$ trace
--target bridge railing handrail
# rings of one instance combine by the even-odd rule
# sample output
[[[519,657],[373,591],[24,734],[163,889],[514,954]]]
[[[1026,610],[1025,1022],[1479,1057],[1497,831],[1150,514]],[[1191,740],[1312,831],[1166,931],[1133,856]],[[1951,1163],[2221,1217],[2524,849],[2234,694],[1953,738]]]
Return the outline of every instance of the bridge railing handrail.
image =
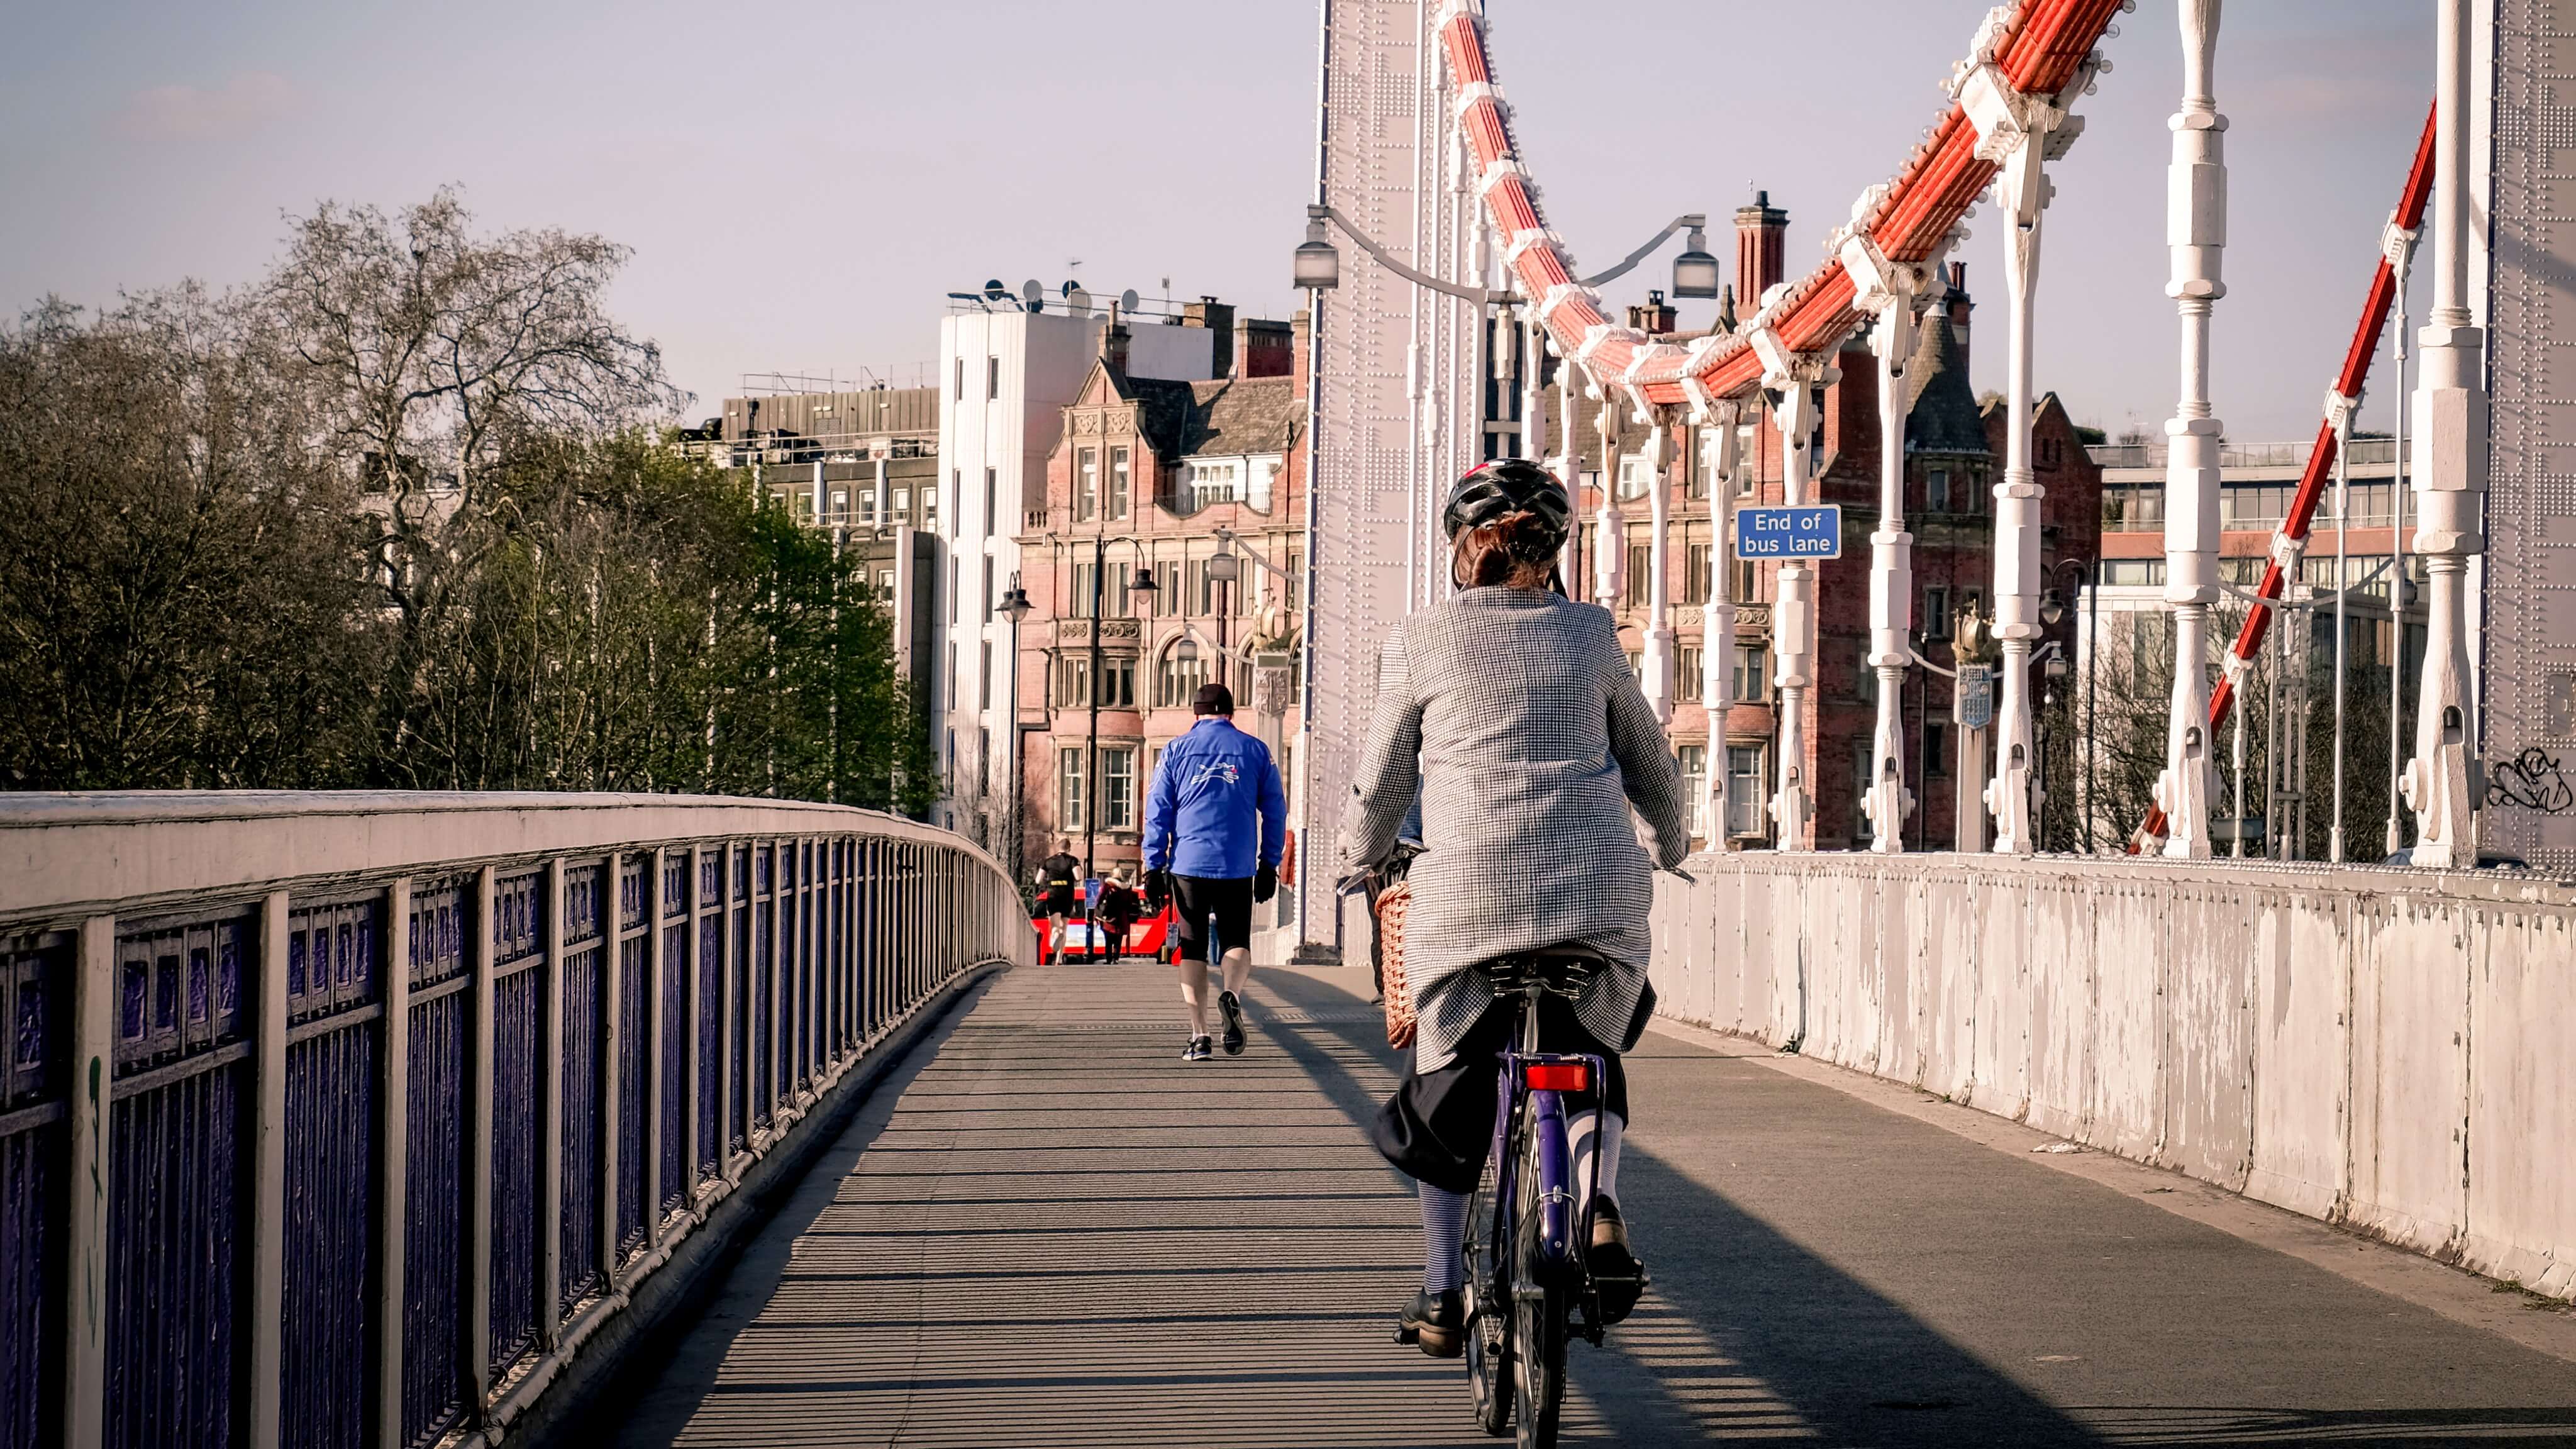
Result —
[[[0,1443],[432,1444],[519,1421],[691,1240],[781,1150],[795,1145],[871,1050],[980,962],[1024,958],[1031,941],[1013,884],[992,856],[958,836],[876,812],[799,802],[665,796],[178,792],[0,797],[0,1221]]]

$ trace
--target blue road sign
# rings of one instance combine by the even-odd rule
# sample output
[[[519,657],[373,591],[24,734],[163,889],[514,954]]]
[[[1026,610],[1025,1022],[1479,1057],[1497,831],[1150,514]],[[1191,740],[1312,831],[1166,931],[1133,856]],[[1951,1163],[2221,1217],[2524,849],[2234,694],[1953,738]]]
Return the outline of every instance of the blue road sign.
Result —
[[[1736,557],[1747,560],[1830,559],[1840,556],[1840,513],[1838,505],[1810,506],[1760,506],[1736,508]]]

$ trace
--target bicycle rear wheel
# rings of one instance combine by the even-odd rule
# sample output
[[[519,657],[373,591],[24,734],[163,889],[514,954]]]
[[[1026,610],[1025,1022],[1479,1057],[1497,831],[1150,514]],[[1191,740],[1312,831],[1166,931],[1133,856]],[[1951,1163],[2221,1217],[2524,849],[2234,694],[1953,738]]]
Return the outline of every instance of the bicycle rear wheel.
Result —
[[[1489,1160],[1478,1188],[1470,1198],[1465,1231],[1466,1293],[1465,1354],[1478,1424],[1487,1435],[1499,1437],[1509,1431],[1513,1418],[1515,1392],[1511,1339],[1512,1317],[1507,1255],[1496,1240],[1498,1174]]]
[[[1571,1288],[1562,1269],[1547,1264],[1539,1250],[1539,1177],[1535,1133],[1526,1133],[1515,1177],[1517,1206],[1514,1238],[1512,1362],[1520,1407],[1518,1444],[1521,1449],[1553,1449],[1557,1438],[1565,1380],[1565,1362]]]

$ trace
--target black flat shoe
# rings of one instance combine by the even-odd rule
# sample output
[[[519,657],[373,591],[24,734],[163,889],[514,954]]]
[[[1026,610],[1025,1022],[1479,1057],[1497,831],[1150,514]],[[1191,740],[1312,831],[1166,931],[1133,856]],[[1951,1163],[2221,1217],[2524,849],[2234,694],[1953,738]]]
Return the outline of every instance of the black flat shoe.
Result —
[[[1230,991],[1222,991],[1217,1001],[1224,1020],[1222,1043],[1225,1053],[1230,1056],[1240,1055],[1245,1048],[1246,1036],[1243,1012],[1237,995]]]
[[[1630,1315],[1650,1280],[1629,1241],[1624,1222],[1615,1203],[1605,1197],[1596,1197],[1587,1262],[1599,1304],[1602,1324],[1617,1324]]]
[[[1210,1037],[1203,1035],[1193,1037],[1181,1057],[1185,1062],[1195,1062],[1211,1060],[1212,1052]]]
[[[1456,1358],[1462,1355],[1464,1313],[1462,1296],[1456,1289],[1436,1294],[1426,1290],[1417,1294],[1400,1313],[1396,1341],[1416,1344],[1426,1356],[1438,1358]]]

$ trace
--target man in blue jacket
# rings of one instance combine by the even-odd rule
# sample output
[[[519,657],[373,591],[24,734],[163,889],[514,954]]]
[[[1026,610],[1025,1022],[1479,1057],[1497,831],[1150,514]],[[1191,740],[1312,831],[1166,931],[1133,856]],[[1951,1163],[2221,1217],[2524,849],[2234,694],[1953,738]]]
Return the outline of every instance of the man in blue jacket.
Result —
[[[1250,975],[1249,938],[1253,905],[1273,898],[1284,840],[1285,796],[1280,774],[1265,744],[1233,725],[1234,699],[1225,684],[1203,686],[1194,700],[1195,724],[1164,750],[1149,791],[1142,842],[1148,899],[1158,910],[1166,899],[1177,901],[1181,947],[1177,957],[1192,1036],[1183,1060],[1204,1061],[1212,1056],[1205,1001],[1211,917],[1221,953],[1221,989],[1217,1002],[1224,1019],[1223,1040],[1227,1055],[1240,1055],[1246,1042],[1240,992]]]

